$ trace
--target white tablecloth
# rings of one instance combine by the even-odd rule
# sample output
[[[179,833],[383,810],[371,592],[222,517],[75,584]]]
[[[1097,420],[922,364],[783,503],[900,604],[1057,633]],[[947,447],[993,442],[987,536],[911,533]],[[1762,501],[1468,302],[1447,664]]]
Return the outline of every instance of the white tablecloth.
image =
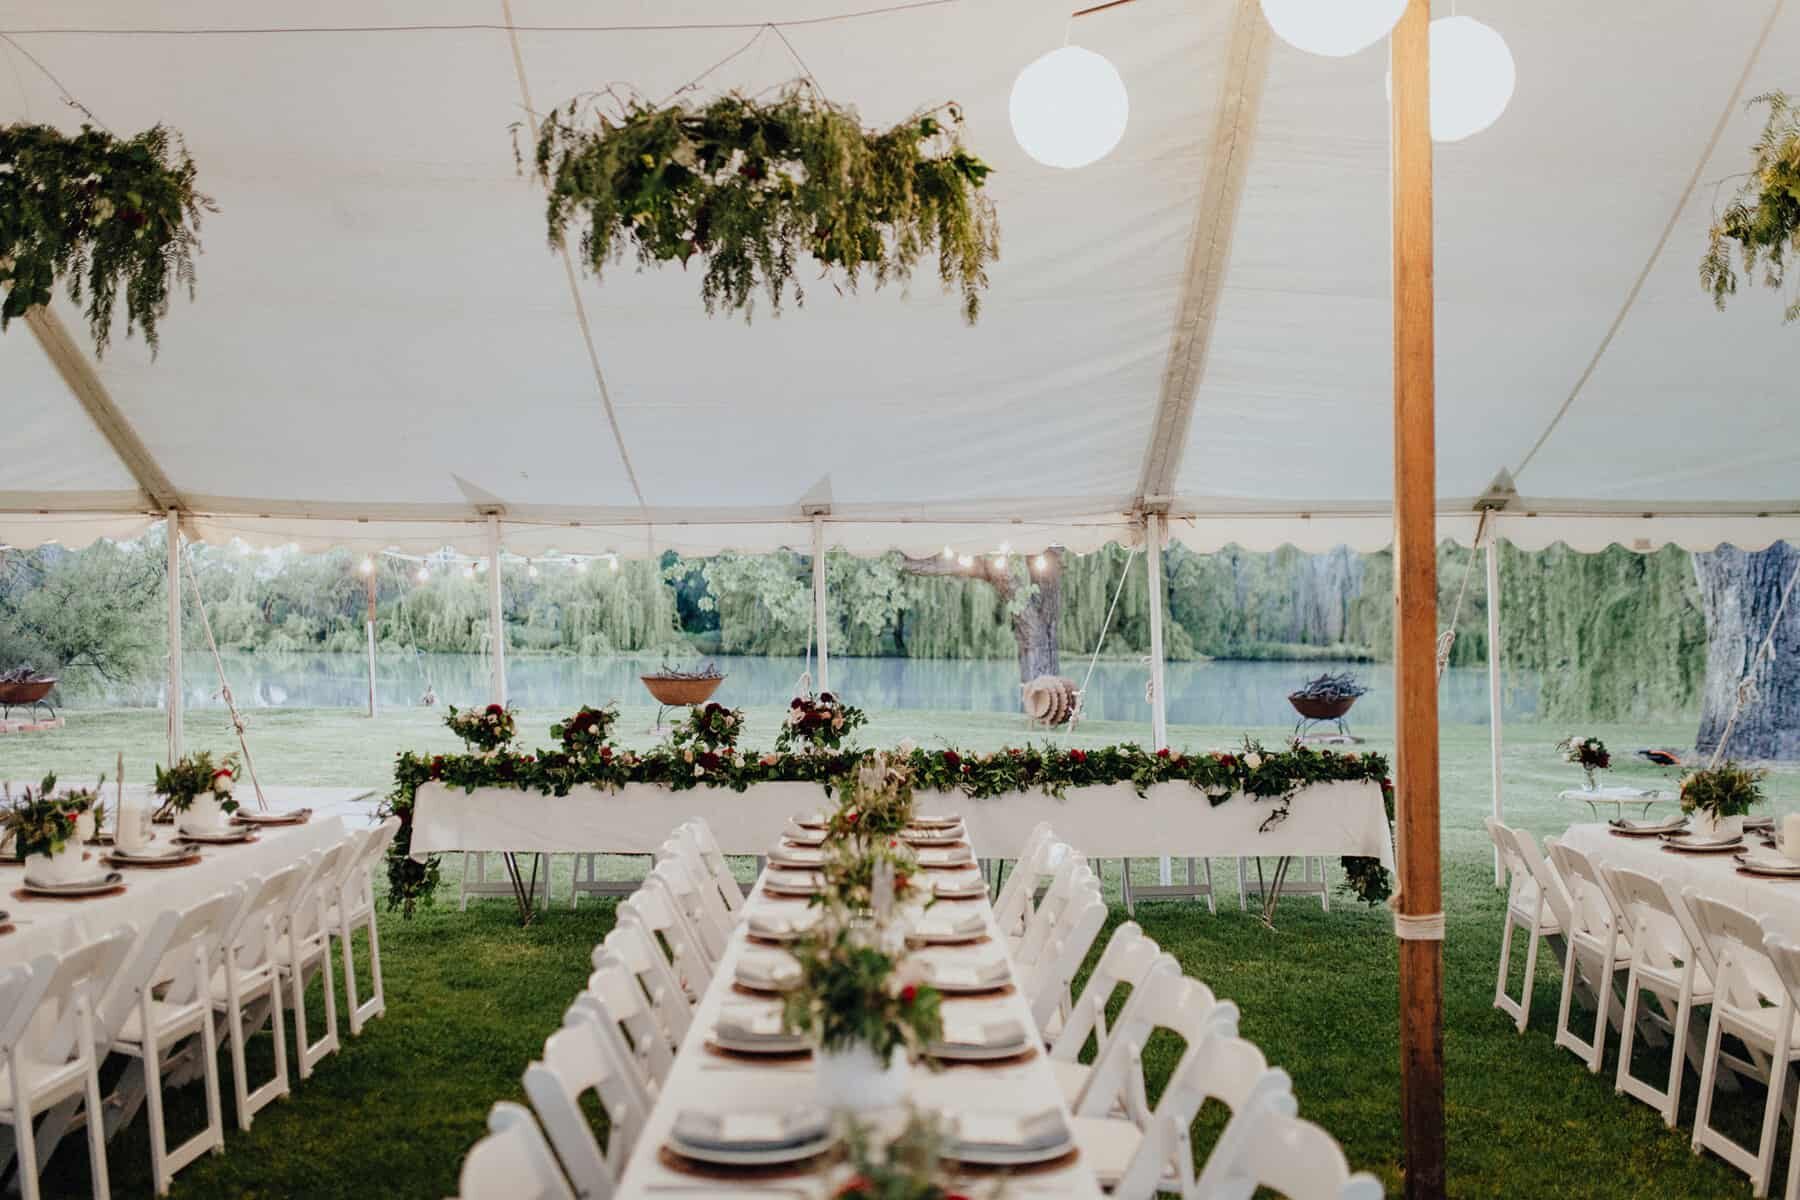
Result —
[[[1750,876],[1738,872],[1730,854],[1709,855],[1687,854],[1665,850],[1657,838],[1625,838],[1612,835],[1605,824],[1583,823],[1568,828],[1561,840],[1597,861],[1630,869],[1649,876],[1672,879],[1681,887],[1693,886],[1703,896],[1728,903],[1756,916],[1774,917],[1795,934],[1800,936],[1800,881]],[[1756,852],[1775,854],[1761,846],[1756,834],[1745,839]]]
[[[687,1194],[749,1195],[772,1188],[813,1185],[813,1179],[739,1183],[693,1177],[664,1165],[657,1157],[679,1112],[692,1108],[721,1112],[785,1108],[814,1103],[815,1081],[811,1060],[770,1064],[715,1055],[703,1045],[723,1005],[760,1003],[732,989],[736,965],[747,944],[741,923],[729,943],[715,979],[696,1007],[694,1022],[629,1162],[617,1195],[624,1198]],[[1028,1113],[1061,1104],[1060,1093],[1046,1054],[1041,1052],[1025,1063],[950,1067],[935,1075],[919,1065],[911,1073],[908,1100],[922,1108],[987,1114]],[[1009,1189],[1009,1193],[1097,1198],[1102,1195],[1090,1168],[1079,1159],[1065,1167],[1027,1175]],[[1036,1030],[1026,998],[1016,990],[1006,994],[945,999],[945,1012],[977,1021],[1014,1018],[1028,1030]],[[959,912],[978,904],[987,917],[989,942],[971,946],[934,948],[925,954],[973,962],[1004,953],[1004,940],[996,936],[986,899],[948,905]],[[748,911],[804,912],[807,902],[764,897],[760,883],[748,901]],[[984,1179],[966,1190],[979,1195],[991,1190]],[[778,1009],[779,999],[759,1002]]]
[[[0,865],[0,909],[10,914],[15,931],[0,935],[0,967],[27,962],[38,954],[61,951],[130,923],[142,929],[164,910],[186,908],[255,875],[269,875],[349,835],[341,817],[316,815],[304,825],[264,828],[255,843],[202,847],[200,864],[174,868],[117,868],[124,876],[125,892],[88,900],[19,897],[25,868],[15,865]],[[172,837],[172,826],[157,826],[158,838]],[[98,866],[99,848],[89,848]]]
[[[1393,848],[1379,786],[1372,782],[1337,782],[1305,788],[1292,799],[1289,818],[1266,832],[1258,831],[1274,803],[1238,795],[1214,807],[1200,791],[1184,783],[1156,784],[1142,798],[1127,784],[1069,789],[1062,799],[1033,790],[984,799],[919,792],[918,811],[961,813],[975,845],[999,855],[1017,853],[1035,824],[1048,820],[1059,835],[1091,858],[1181,856],[1367,855],[1393,869]],[[741,793],[725,788],[702,787],[677,793],[658,785],[634,784],[613,792],[583,786],[562,797],[502,788],[463,790],[428,782],[416,791],[411,849],[414,855],[458,851],[653,853],[682,819],[704,816],[728,854],[759,854],[766,850],[791,815],[821,809],[829,799],[821,784],[761,782]]]

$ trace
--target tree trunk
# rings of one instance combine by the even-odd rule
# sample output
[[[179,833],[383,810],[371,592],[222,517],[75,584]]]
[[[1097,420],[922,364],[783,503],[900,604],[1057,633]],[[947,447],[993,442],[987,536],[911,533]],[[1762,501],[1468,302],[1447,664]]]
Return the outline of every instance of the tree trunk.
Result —
[[[1735,705],[1739,683],[1749,674],[1755,688],[1740,710],[1725,754],[1740,759],[1800,759],[1800,594],[1791,599],[1767,656],[1750,666],[1769,632],[1784,590],[1800,562],[1800,552],[1781,542],[1763,551],[1750,553],[1728,547],[1692,556],[1707,625],[1707,657],[1697,749],[1710,755],[1723,735]]]
[[[1060,674],[1057,631],[1062,605],[1062,562],[1060,550],[1049,549],[1041,557],[1045,564],[1041,569],[1033,565],[1032,573],[1035,589],[1013,620],[1022,683],[1043,676]]]

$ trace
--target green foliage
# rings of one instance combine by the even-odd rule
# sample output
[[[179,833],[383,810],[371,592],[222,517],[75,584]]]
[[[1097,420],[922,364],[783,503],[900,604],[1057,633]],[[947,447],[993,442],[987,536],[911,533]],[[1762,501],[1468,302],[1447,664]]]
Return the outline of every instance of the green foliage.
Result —
[[[784,1027],[793,1032],[810,1033],[827,1052],[863,1046],[871,1050],[879,1062],[886,1063],[897,1048],[916,1058],[923,1057],[929,1043],[943,1038],[939,994],[933,988],[900,980],[896,959],[865,943],[855,930],[827,921],[823,931],[801,938],[791,949],[803,972],[800,984],[784,996]]]
[[[0,828],[12,835],[15,852],[22,858],[37,854],[53,856],[61,852],[74,837],[78,820],[82,812],[92,806],[92,793],[77,793],[61,796],[55,794],[56,775],[50,774],[44,777],[35,793],[28,787],[24,788],[19,799],[10,803],[0,819]]]
[[[607,745],[609,734],[619,715],[616,703],[598,709],[585,705],[570,717],[551,726],[550,735],[561,742],[565,753],[575,757],[596,756]]]
[[[868,719],[862,709],[843,703],[832,692],[823,692],[815,699],[797,697],[791,702],[788,714],[776,738],[775,748],[779,753],[805,747],[837,751]]]
[[[97,353],[103,355],[109,341],[115,300],[124,291],[128,335],[140,326],[153,353],[158,346],[158,321],[168,310],[172,286],[194,287],[193,255],[202,211],[217,211],[211,200],[195,190],[196,168],[179,136],[159,124],[125,141],[86,125],[73,138],[50,126],[24,123],[0,126],[0,288],[0,329],[32,309],[49,303],[59,277],[73,303],[87,302],[86,312]]]
[[[1767,769],[1748,768],[1732,761],[1727,761],[1716,767],[1695,769],[1683,775],[1680,788],[1681,808],[1684,813],[1703,812],[1717,819],[1747,814],[1752,807],[1765,799],[1761,785],[1768,775]]]
[[[700,292],[708,312],[741,310],[748,320],[759,288],[778,315],[786,295],[803,304],[799,258],[808,254],[825,268],[834,288],[854,292],[861,281],[906,283],[921,254],[936,248],[941,282],[962,291],[965,320],[975,322],[989,263],[998,258],[998,228],[992,204],[981,189],[990,168],[960,144],[961,110],[953,103],[919,114],[883,132],[864,130],[854,110],[830,103],[805,86],[794,84],[767,102],[729,93],[696,108],[683,104],[654,107],[633,98],[608,112],[580,97],[552,113],[539,130],[535,166],[549,182],[547,220],[551,244],[563,245],[571,223],[580,226],[580,254],[597,277],[631,245],[642,266],[699,258],[704,266]]]
[[[715,702],[690,707],[687,717],[671,729],[670,745],[677,749],[697,750],[702,749],[713,752],[728,751],[734,748],[743,727],[744,714],[741,709],[729,709]]]
[[[154,672],[164,651],[163,578],[157,552],[99,542],[77,553],[51,545],[28,551],[0,551],[0,670],[25,663],[62,676],[65,690],[92,678],[119,683]]]
[[[832,1200],[967,1200],[956,1188],[956,1163],[947,1157],[950,1132],[948,1119],[943,1114],[909,1107],[906,1122],[898,1134],[890,1138],[876,1137],[874,1127],[852,1120],[846,1128],[846,1145],[852,1173],[832,1194]],[[994,1194],[1004,1195],[1004,1188],[995,1187]]]
[[[1700,265],[1700,282],[1722,312],[1728,296],[1736,294],[1738,279],[1733,264],[1733,248],[1739,253],[1745,275],[1754,278],[1760,265],[1764,285],[1774,290],[1784,289],[1788,253],[1800,249],[1800,111],[1783,92],[1771,92],[1756,97],[1749,103],[1767,105],[1769,112],[1763,131],[1752,149],[1752,167],[1730,203],[1709,228],[1707,248]],[[1784,310],[1784,323],[1800,319],[1800,299],[1792,299]]]
[[[899,905],[928,900],[929,887],[914,881],[919,878],[918,862],[910,850],[895,844],[897,839],[885,835],[874,839],[862,838],[858,831],[859,821],[843,822],[836,818],[846,815],[841,808],[833,820],[821,871],[823,888],[810,902],[832,914],[831,919],[840,919],[846,914],[867,914],[874,906],[874,879],[877,866],[884,863],[891,870],[892,902]]]
[[[170,807],[179,812],[186,812],[201,793],[212,793],[218,797],[220,809],[228,813],[236,811],[240,805],[230,796],[240,766],[234,755],[226,755],[216,763],[209,751],[200,751],[183,757],[167,768],[156,764],[153,792],[168,799]]]
[[[516,717],[513,711],[499,704],[490,704],[481,709],[460,710],[454,705],[449,706],[444,719],[445,726],[467,745],[484,752],[492,753],[510,744],[517,735]]]

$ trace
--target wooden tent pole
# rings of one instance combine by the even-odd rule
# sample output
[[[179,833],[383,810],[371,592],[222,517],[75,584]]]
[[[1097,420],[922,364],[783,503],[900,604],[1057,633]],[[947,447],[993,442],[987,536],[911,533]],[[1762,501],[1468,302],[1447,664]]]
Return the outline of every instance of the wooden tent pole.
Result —
[[[1436,598],[1432,151],[1429,114],[1429,0],[1411,0],[1391,37],[1393,227],[1396,643],[1395,647],[1397,832],[1400,884],[1396,913],[1399,953],[1401,1084],[1405,1193],[1408,1200],[1444,1196],[1445,1182],[1438,726],[1436,672]]]

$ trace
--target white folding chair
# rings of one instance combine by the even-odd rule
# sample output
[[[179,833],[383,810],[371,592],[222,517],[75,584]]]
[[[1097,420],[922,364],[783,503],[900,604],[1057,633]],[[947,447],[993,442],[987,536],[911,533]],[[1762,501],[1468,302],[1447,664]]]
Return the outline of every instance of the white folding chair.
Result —
[[[1077,891],[1063,911],[1063,916],[1052,931],[1037,960],[1024,970],[1023,991],[1038,1027],[1047,1037],[1069,1015],[1073,980],[1106,919],[1106,907],[1097,882],[1089,874],[1090,884]]]
[[[290,900],[284,930],[279,937],[275,955],[278,974],[288,985],[295,1037],[297,1066],[301,1079],[310,1078],[314,1064],[340,1047],[330,948],[332,926],[328,919],[328,909],[340,887],[347,862],[354,861],[359,841],[347,838],[310,857],[310,874]],[[310,1042],[305,996],[307,981],[314,972],[323,975],[324,1032],[317,1041]]]
[[[0,1123],[11,1126],[21,1188],[25,1200],[39,1200],[39,1148],[32,1124],[36,1115],[78,1097],[85,1111],[93,1197],[103,1200],[110,1195],[105,1145],[105,1126],[98,1070],[104,1047],[96,1043],[97,1009],[116,972],[123,966],[138,935],[135,926],[127,925],[100,939],[64,953],[41,955],[32,961],[27,980],[12,976],[10,1009],[0,1013]]]
[[[630,1049],[629,1061],[634,1065],[645,1094],[652,1097],[658,1094],[671,1069],[675,1051],[655,1013],[626,965],[603,951],[599,964],[590,975],[587,985],[571,1007],[570,1016],[581,1016],[611,1022],[622,1035],[621,1041]]]
[[[679,833],[663,843],[658,854],[659,863],[671,860],[679,864],[693,890],[695,921],[704,927],[704,939],[709,947],[717,946],[714,956],[715,964],[735,928],[736,921],[691,835]]]
[[[1172,1180],[1192,1180],[1182,1190],[1183,1200],[1234,1194],[1226,1180],[1234,1152],[1255,1124],[1269,1114],[1293,1117],[1297,1107],[1286,1071],[1269,1067],[1260,1049],[1245,1039],[1213,1035],[1189,1045],[1176,1066],[1141,1139],[1113,1190],[1114,1197],[1148,1197]],[[1231,1114],[1197,1178],[1190,1167],[1194,1157],[1190,1131],[1202,1107],[1210,1099],[1225,1105]]]
[[[690,1000],[698,999],[712,979],[712,966],[698,945],[698,937],[682,914],[674,897],[664,880],[652,873],[634,895],[618,904],[619,919],[634,921],[649,935],[669,962],[684,995]]]
[[[600,966],[604,956],[611,955],[624,964],[636,979],[658,1017],[672,1045],[680,1046],[691,1025],[693,1012],[667,958],[662,954],[649,934],[630,913],[621,912],[617,923],[592,954],[593,966]]]
[[[584,1019],[564,1026],[545,1041],[542,1059],[527,1067],[522,1083],[577,1196],[583,1200],[608,1200],[623,1166],[639,1136],[650,1104],[617,1042],[615,1026]],[[599,1100],[610,1126],[608,1145],[601,1147],[581,1106],[581,1097],[591,1091]]]
[[[1568,908],[1566,898],[1560,895],[1560,885],[1549,872],[1529,833],[1508,827],[1490,817],[1484,823],[1510,874],[1507,908],[1493,1005],[1514,1018],[1518,1031],[1522,1033],[1528,1024],[1539,944],[1543,938],[1563,935],[1564,926],[1557,913]],[[1522,994],[1517,1002],[1507,992],[1514,928],[1527,930],[1528,937]]]
[[[1688,1033],[1694,1007],[1713,1003],[1713,982],[1700,962],[1683,901],[1660,880],[1611,864],[1601,865],[1602,877],[1629,924],[1632,955],[1628,976],[1615,1091],[1638,1098],[1658,1111],[1667,1127],[1674,1129],[1680,1102],[1682,1071],[1688,1051]],[[1640,996],[1648,990],[1667,1012],[1673,1044],[1666,1090],[1632,1076],[1630,1067],[1640,1011]]]
[[[1032,911],[1039,885],[1055,868],[1050,861],[1051,847],[1056,843],[1049,823],[1039,822],[1030,832],[1021,849],[1012,874],[1005,880],[993,905],[995,924],[1004,937],[1015,938],[1020,934]]]
[[[279,968],[279,942],[285,931],[284,923],[295,895],[308,879],[308,865],[297,864],[269,876],[253,880],[235,926],[223,938],[223,960],[211,983],[211,995],[216,1014],[226,1018],[225,1036],[229,1038],[237,1118],[240,1129],[249,1131],[255,1112],[290,1093]],[[255,1089],[250,1088],[245,1050],[248,1036],[260,1027],[264,1003],[273,1031],[274,1064],[271,1077]]]
[[[1073,1106],[1083,1093],[1092,1074],[1092,1066],[1078,1060],[1090,1039],[1095,1043],[1095,1062],[1105,1050],[1109,1039],[1106,1010],[1121,986],[1135,991],[1159,958],[1159,948],[1135,922],[1126,922],[1115,929],[1050,1049],[1049,1060],[1065,1102]],[[1141,1072],[1129,1078],[1124,1094],[1113,1097],[1114,1109],[1131,1116],[1141,1127],[1150,1115]]]
[[[512,1102],[497,1102],[488,1117],[489,1133],[474,1144],[464,1161],[459,1178],[459,1200],[573,1200],[573,1195],[549,1146],[528,1109]]]
[[[1119,1183],[1137,1162],[1147,1134],[1131,1119],[1108,1116],[1112,1097],[1125,1092],[1133,1075],[1142,1075],[1141,1053],[1154,1032],[1166,1029],[1187,1044],[1176,1075],[1195,1057],[1199,1045],[1212,1038],[1236,1036],[1236,1005],[1218,1001],[1205,985],[1183,976],[1171,956],[1161,956],[1126,1006],[1103,1053],[1097,1061],[1088,1086],[1075,1107],[1073,1130],[1084,1160],[1090,1163],[1103,1186]],[[1160,1184],[1188,1193],[1194,1181],[1192,1155],[1187,1149],[1187,1130],[1194,1118],[1175,1119],[1186,1102],[1184,1089],[1173,1087],[1173,1081],[1151,1114],[1146,1130],[1164,1120],[1162,1104],[1173,1104],[1166,1117],[1170,1127],[1159,1131],[1150,1151],[1156,1165],[1139,1167],[1138,1174],[1149,1173],[1151,1192]],[[1189,1081],[1189,1090],[1204,1085],[1197,1079]]]
[[[656,863],[646,884],[657,880],[664,886],[678,918],[685,926],[691,942],[705,965],[708,982],[722,955],[730,929],[721,930],[710,921],[705,913],[700,884],[679,858],[663,858]]]
[[[1009,952],[1016,966],[1028,967],[1038,960],[1051,933],[1064,918],[1066,909],[1077,893],[1090,885],[1098,887],[1098,881],[1088,864],[1086,857],[1064,843],[1054,843],[1047,854],[1055,863],[1050,881],[1035,909],[1027,920],[1023,933],[1016,940],[1008,939]]]
[[[1765,918],[1763,925],[1764,938],[1763,949],[1788,994],[1789,1002],[1800,1012],[1800,942],[1791,939],[1789,933],[1771,928],[1769,920]],[[1790,1145],[1790,1159],[1785,1191],[1786,1200],[1800,1200],[1800,1143],[1800,1139],[1793,1139]]]
[[[718,887],[734,921],[741,919],[745,901],[745,892],[732,873],[729,863],[709,824],[702,817],[693,817],[682,827],[692,838],[710,875]]]
[[[1692,1144],[1695,1151],[1710,1150],[1749,1176],[1754,1197],[1766,1196],[1772,1175],[1784,1092],[1790,1065],[1800,1059],[1800,1038],[1796,1038],[1794,1001],[1765,950],[1761,925],[1755,917],[1721,901],[1705,897],[1689,886],[1682,895],[1710,963],[1714,988]],[[1753,1150],[1740,1145],[1710,1123],[1714,1087],[1722,1060],[1731,1070],[1767,1080],[1767,1094],[1758,1142]],[[1726,1033],[1738,1038],[1758,1061],[1749,1063],[1722,1054],[1722,1038]]]
[[[335,897],[327,910],[327,923],[340,946],[346,1002],[346,1014],[352,1035],[359,1035],[366,1022],[385,1013],[385,1000],[375,906],[374,877],[383,868],[389,848],[400,826],[400,819],[392,816],[373,829],[364,832],[355,853],[348,860]],[[366,931],[372,992],[367,1000],[359,1002],[353,947],[354,934],[359,927]]]
[[[1366,1172],[1352,1173],[1340,1146],[1328,1132],[1314,1123],[1264,1107],[1235,1134],[1231,1147],[1220,1146],[1211,1157],[1218,1158],[1221,1150],[1229,1152],[1228,1163],[1223,1163],[1218,1177],[1228,1182],[1223,1190],[1202,1195],[1249,1196],[1256,1187],[1267,1187],[1292,1200],[1380,1200],[1385,1195],[1380,1181]]]
[[[1631,948],[1628,926],[1601,877],[1599,867],[1583,852],[1550,838],[1545,845],[1552,863],[1570,897],[1570,916],[1554,1044],[1569,1049],[1586,1063],[1591,1073],[1600,1072],[1617,976],[1630,974]],[[1591,1040],[1583,1041],[1570,1026],[1571,1009],[1578,977],[1591,981],[1596,1013]]]
[[[222,1153],[224,1138],[216,1048],[217,1039],[209,986],[222,961],[221,936],[232,926],[245,900],[243,887],[230,888],[178,914],[159,962],[143,984],[117,999],[128,1007],[112,1042],[111,1050],[141,1061],[143,1092],[126,1096],[117,1127],[130,1123],[140,1102],[147,1104],[153,1175],[158,1195],[167,1193],[177,1172],[209,1150]],[[206,1104],[206,1125],[197,1133],[172,1150],[169,1146],[163,1102],[164,1066],[172,1049],[190,1038],[203,1076]],[[149,983],[164,980],[160,994]]]

